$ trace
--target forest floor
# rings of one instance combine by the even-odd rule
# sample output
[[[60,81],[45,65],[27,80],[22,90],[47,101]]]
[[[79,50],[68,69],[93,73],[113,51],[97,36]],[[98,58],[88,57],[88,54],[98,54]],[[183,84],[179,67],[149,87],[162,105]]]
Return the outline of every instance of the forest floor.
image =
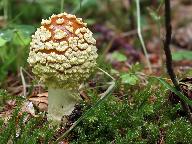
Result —
[[[163,50],[163,42],[165,34],[162,14],[160,18],[154,11],[155,10],[148,8],[149,15],[144,17],[142,32],[150,61],[152,67],[152,71],[148,68],[146,58],[142,51],[142,48],[137,37],[137,26],[126,32],[115,29],[113,24],[94,23],[91,28],[97,34],[96,37],[99,56],[98,61],[98,67],[103,70],[97,69],[85,84],[85,88],[80,90],[80,94],[83,101],[77,105],[71,116],[67,116],[68,122],[64,125],[60,124],[58,127],[54,127],[47,119],[46,114],[48,107],[48,94],[46,85],[37,83],[35,78],[29,66],[20,67],[16,73],[9,70],[1,84],[0,97],[0,143],[6,142],[10,143],[14,142],[19,143],[52,143],[57,140],[61,143],[134,143],[157,143],[161,144],[168,143],[192,143],[192,126],[188,120],[186,114],[180,105],[177,96],[172,92],[172,88],[166,86],[172,83],[166,72],[165,63],[165,58]],[[171,47],[173,59],[173,66],[181,86],[185,94],[192,100],[192,25],[192,3],[183,1],[172,1],[172,40]],[[101,94],[111,89],[105,100],[99,101]],[[112,76],[114,79],[113,81],[105,72]],[[110,82],[115,82],[115,86],[110,89],[113,83]],[[74,125],[76,121],[78,121],[78,125]],[[79,121],[77,120],[81,117],[84,117]],[[84,114],[91,109],[91,112]],[[160,12],[164,8],[161,7]],[[189,108],[192,112],[192,107]],[[72,130],[69,129],[74,126]]]

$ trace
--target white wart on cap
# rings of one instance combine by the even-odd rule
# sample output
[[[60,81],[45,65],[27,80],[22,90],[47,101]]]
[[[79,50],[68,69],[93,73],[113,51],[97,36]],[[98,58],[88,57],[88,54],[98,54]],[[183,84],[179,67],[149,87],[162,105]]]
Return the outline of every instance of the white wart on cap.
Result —
[[[82,22],[82,19],[70,14],[62,13],[57,15],[53,15],[47,20],[42,20],[41,25],[32,37],[32,41],[30,45],[30,51],[28,59],[29,64],[32,68],[33,73],[42,81],[51,86],[56,87],[66,87],[77,86],[82,83],[86,79],[87,79],[92,71],[93,71],[96,64],[96,59],[98,56],[97,54],[96,41],[93,37],[91,31],[87,28],[87,24]]]

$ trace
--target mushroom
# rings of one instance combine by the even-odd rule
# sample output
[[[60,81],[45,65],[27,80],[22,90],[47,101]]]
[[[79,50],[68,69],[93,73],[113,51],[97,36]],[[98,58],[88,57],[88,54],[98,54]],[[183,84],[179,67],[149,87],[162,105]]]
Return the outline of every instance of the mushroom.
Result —
[[[70,14],[65,13],[61,13],[57,15],[53,15],[47,20],[42,20],[40,28],[39,27],[33,36],[32,34],[32,41],[30,44],[30,50],[28,60],[27,60],[31,67],[32,67],[32,71],[41,82],[45,83],[48,87],[48,119],[55,121],[60,121],[64,115],[70,115],[74,109],[75,104],[77,104],[81,99],[79,95],[78,89],[81,84],[88,78],[93,71],[96,65],[96,59],[98,56],[97,54],[96,41],[93,37],[91,31],[87,28],[87,24],[82,22],[82,19]]]

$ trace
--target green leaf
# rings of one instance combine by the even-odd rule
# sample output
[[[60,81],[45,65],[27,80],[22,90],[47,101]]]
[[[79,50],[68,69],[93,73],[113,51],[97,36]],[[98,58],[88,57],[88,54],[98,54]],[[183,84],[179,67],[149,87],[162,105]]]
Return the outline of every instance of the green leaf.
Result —
[[[127,57],[123,54],[118,52],[115,52],[112,54],[112,58],[120,62],[122,62],[127,61]]]
[[[181,51],[177,51],[172,53],[173,60],[178,61],[186,59],[187,60],[192,60],[192,51],[183,50]]]
[[[31,40],[32,39],[28,36],[24,36],[22,32],[21,31],[17,31],[16,33],[15,31],[15,35],[12,42],[13,42],[13,44],[17,45],[21,45],[25,46],[29,44]]]
[[[35,32],[35,27],[30,25],[15,25],[15,27],[14,25],[15,29],[21,33],[23,33],[21,34],[25,37],[27,37],[31,36],[31,34]]]
[[[155,78],[161,82],[164,86],[173,92],[178,96],[179,96],[180,100],[181,99],[186,103],[191,106],[192,106],[192,101],[188,99],[185,95],[180,92],[174,87],[172,86],[167,82],[163,79],[158,77],[153,77]]]
[[[149,13],[153,20],[157,22],[160,20],[160,17],[156,11],[150,8],[148,8]]]
[[[17,55],[13,56],[8,59],[7,59],[5,63],[2,63],[4,64],[0,66],[0,75],[1,73],[0,77],[0,81],[4,79],[8,72],[8,68],[10,67],[11,63],[13,63],[15,61],[16,57],[16,56]]]
[[[0,32],[0,37],[7,41],[8,42],[12,40],[14,33],[14,31],[10,29],[7,29]]]
[[[0,47],[5,45],[5,44],[7,41],[0,37]]]
[[[138,78],[136,75],[132,74],[123,74],[120,76],[122,83],[126,84],[135,85],[139,79]]]

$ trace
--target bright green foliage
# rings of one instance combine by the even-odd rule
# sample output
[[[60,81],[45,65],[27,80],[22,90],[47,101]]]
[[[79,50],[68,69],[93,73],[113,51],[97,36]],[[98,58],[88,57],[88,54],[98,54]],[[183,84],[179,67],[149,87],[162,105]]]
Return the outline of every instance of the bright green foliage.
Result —
[[[25,25],[14,25],[2,30],[0,30],[0,81],[4,79],[9,71],[11,71],[15,72],[20,66],[24,66],[26,64],[26,60],[28,55],[28,47],[30,40],[31,35],[35,30],[33,26]]]
[[[4,39],[0,37],[0,47],[4,45],[5,45],[6,41],[5,39],[4,41]]]
[[[138,82],[139,78],[134,74],[128,73],[124,74],[122,74],[121,77],[122,83],[127,84],[134,85]]]
[[[119,62],[123,62],[127,61],[127,57],[123,54],[119,52],[113,52],[112,54],[112,58],[117,61]]]
[[[178,61],[181,60],[192,60],[192,51],[183,50],[181,51],[177,51],[172,53],[173,59],[174,60]]]

